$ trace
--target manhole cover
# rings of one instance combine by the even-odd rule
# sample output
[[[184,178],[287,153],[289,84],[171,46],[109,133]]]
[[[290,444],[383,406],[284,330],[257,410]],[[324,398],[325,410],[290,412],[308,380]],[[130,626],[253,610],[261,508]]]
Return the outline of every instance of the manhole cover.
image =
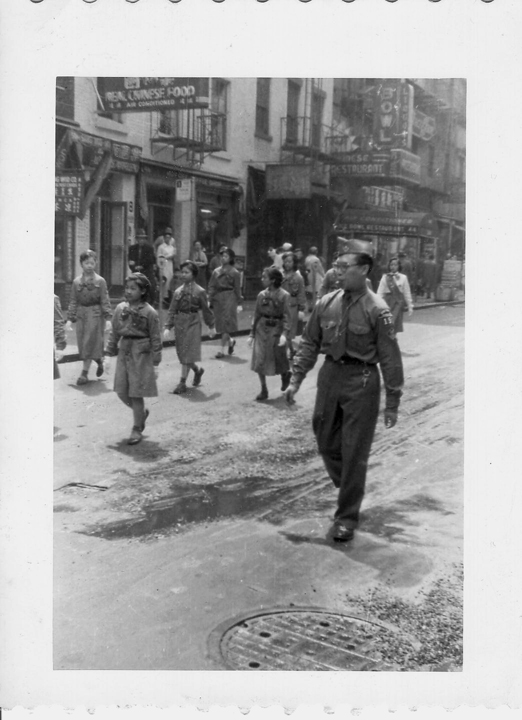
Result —
[[[307,670],[381,671],[393,668],[390,655],[397,646],[402,646],[399,652],[416,648],[419,644],[412,638],[400,634],[393,628],[355,617],[315,608],[286,608],[266,611],[220,625],[210,636],[209,643],[211,654],[221,664],[232,670]]]

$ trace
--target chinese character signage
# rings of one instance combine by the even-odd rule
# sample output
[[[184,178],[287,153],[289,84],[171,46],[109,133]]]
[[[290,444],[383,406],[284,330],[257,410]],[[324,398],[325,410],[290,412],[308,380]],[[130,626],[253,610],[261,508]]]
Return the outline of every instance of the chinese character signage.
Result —
[[[402,149],[393,149],[391,152],[391,176],[395,179],[399,179],[407,181],[414,184],[420,184],[421,176],[421,160],[419,156]]]
[[[413,119],[413,87],[408,83],[397,80],[384,80],[376,89],[374,111],[374,141],[381,146],[411,148],[412,127]]]
[[[78,215],[80,211],[81,201],[83,193],[83,179],[82,174],[63,172],[55,176],[55,212],[59,212],[74,215]]]
[[[140,77],[107,77],[99,79],[99,87],[100,97],[103,108],[106,112],[135,112],[168,110],[192,108],[207,108],[209,104],[209,78]]]
[[[399,188],[396,190],[391,188],[376,186],[364,186],[362,189],[364,193],[364,202],[366,206],[382,209],[392,210],[401,209],[402,207],[404,196],[404,188]]]
[[[425,141],[429,141],[434,137],[436,130],[436,122],[434,118],[427,115],[418,110],[414,110],[413,125],[412,129],[413,135]]]
[[[142,151],[140,147],[98,136],[88,133],[71,129],[69,131],[71,140],[80,143],[82,148],[84,164],[90,167],[96,167],[101,162],[104,152],[111,153],[112,159],[111,170],[115,172],[130,173],[134,174],[138,172],[139,168],[139,161],[141,157]]]

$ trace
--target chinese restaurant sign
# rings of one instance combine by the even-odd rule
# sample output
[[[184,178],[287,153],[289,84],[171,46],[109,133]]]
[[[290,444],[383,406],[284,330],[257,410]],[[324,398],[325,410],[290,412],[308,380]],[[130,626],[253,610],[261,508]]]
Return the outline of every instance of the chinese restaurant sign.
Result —
[[[374,139],[379,146],[411,148],[413,117],[413,87],[408,83],[397,80],[386,80],[378,86],[375,93],[374,116]]]
[[[68,131],[70,132],[72,141],[79,142],[83,150],[84,158],[84,164],[91,167],[97,166],[101,160],[104,152],[109,152],[112,157],[112,170],[116,172],[137,173],[139,169],[139,161],[141,157],[142,151],[140,147],[105,138],[81,131],[72,129]]]
[[[83,176],[77,173],[63,172],[55,176],[55,212],[60,212],[73,215],[78,215],[80,211],[81,201],[83,193]]]
[[[99,79],[98,87],[103,108],[107,112],[135,112],[198,108],[207,108],[209,104],[209,78],[140,77],[105,77]]]
[[[364,177],[389,177],[390,171],[390,155],[389,151],[383,151],[381,152],[356,152],[348,155],[345,162],[341,164],[332,166],[331,171],[332,177],[343,177],[347,176]]]

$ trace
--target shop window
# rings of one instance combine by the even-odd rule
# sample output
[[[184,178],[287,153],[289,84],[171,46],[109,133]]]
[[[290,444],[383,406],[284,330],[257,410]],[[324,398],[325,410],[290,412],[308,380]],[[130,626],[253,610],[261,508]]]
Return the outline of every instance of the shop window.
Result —
[[[74,77],[62,77],[64,76],[56,78],[56,117],[65,119],[74,120]]]
[[[290,80],[288,81],[287,100],[287,112],[286,135],[286,143],[291,144],[296,144],[298,139],[298,116],[300,92],[300,84]]]
[[[257,81],[255,130],[256,135],[268,138],[270,129],[269,122],[270,98],[270,78],[258,78]]]
[[[112,120],[119,123],[123,123],[123,113],[115,113],[107,112],[103,106],[102,99],[104,91],[104,78],[99,76],[96,80],[97,102],[97,112],[98,116]]]

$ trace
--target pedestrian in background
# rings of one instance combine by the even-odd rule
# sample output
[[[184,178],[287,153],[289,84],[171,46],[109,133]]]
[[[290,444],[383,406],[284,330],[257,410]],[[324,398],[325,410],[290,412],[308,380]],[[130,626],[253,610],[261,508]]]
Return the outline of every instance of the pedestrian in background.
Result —
[[[432,294],[434,297],[438,279],[439,270],[433,254],[430,254],[424,263],[423,270],[424,290],[426,294],[426,299],[431,299]]]
[[[382,278],[378,289],[377,294],[384,299],[391,311],[394,323],[395,332],[403,332],[403,314],[406,309],[410,318],[413,313],[413,305],[410,287],[407,276],[401,273],[401,264],[398,258],[391,258],[388,264],[388,272]]]
[[[371,243],[353,239],[342,243],[339,249],[338,265],[342,288],[321,298],[313,309],[294,360],[290,384],[286,392],[287,403],[291,404],[303,380],[316,363],[320,352],[327,356],[319,372],[312,424],[318,447],[328,473],[339,493],[331,535],[335,541],[348,541],[353,539],[364,494],[368,460],[378,416],[380,397],[380,377],[377,365],[380,364],[386,391],[386,402],[384,414],[385,428],[391,428],[396,424],[403,383],[402,361],[391,314],[385,302],[368,288],[366,278],[372,266]]]
[[[328,269],[324,277],[318,294],[318,298],[320,298],[332,291],[339,289],[340,279],[339,273],[337,272],[337,268],[336,263],[338,256],[338,252],[334,252],[333,256],[333,260],[332,267]]]
[[[306,292],[309,302],[309,308],[311,311],[318,297],[325,273],[323,266],[317,255],[318,251],[317,247],[312,246],[309,251],[308,255],[305,259],[305,265],[307,273],[306,284],[307,282]]]
[[[158,396],[156,380],[159,365],[162,358],[162,342],[160,332],[158,312],[149,304],[150,294],[150,282],[144,274],[138,272],[127,276],[125,284],[125,300],[116,306],[105,354],[110,357],[117,354],[117,361],[114,382],[114,390],[125,405],[133,410],[133,426],[127,444],[134,445],[141,441],[149,411],[145,407],[144,398]]]
[[[286,347],[291,325],[290,294],[282,289],[283,275],[281,271],[274,267],[264,269],[261,280],[265,289],[259,293],[256,302],[251,332],[248,343],[253,349],[251,365],[251,369],[258,374],[261,385],[261,390],[256,398],[257,402],[268,399],[268,389],[266,383],[266,376],[281,375],[281,389],[285,391],[290,380],[290,367]]]
[[[184,261],[180,268],[183,284],[174,291],[168,314],[164,332],[164,340],[168,340],[172,328],[175,332],[176,350],[181,367],[181,378],[173,393],[182,394],[187,391],[186,381],[190,370],[194,372],[193,387],[199,386],[204,372],[204,368],[198,368],[197,364],[201,359],[201,324],[200,311],[206,324],[211,330],[211,338],[214,334],[214,316],[208,305],[207,295],[203,287],[195,283],[200,269],[191,261]]]
[[[226,348],[229,356],[233,354],[236,341],[231,338],[231,333],[237,332],[238,326],[237,313],[242,310],[241,279],[241,275],[235,267],[235,254],[233,250],[226,248],[221,251],[221,259],[222,265],[213,272],[209,284],[209,304],[214,313],[217,334],[221,334],[221,350],[216,354],[216,358],[224,358]]]
[[[198,270],[197,276],[199,286],[206,290],[207,286],[207,278],[208,260],[200,242],[195,240],[191,257],[192,262],[197,266]]]
[[[58,379],[60,374],[57,362],[63,358],[63,351],[66,347],[65,320],[63,314],[59,297],[54,294],[54,375],[54,379]]]
[[[267,253],[272,263],[272,265],[282,271],[283,264],[283,260],[281,254],[277,252],[276,248],[271,246],[268,249]]]
[[[171,228],[167,227],[164,232],[162,242],[156,247],[156,258],[157,262],[160,286],[164,302],[168,303],[169,299],[170,287],[176,262],[176,252],[175,241],[173,237]]]
[[[229,247],[225,244],[221,244],[218,249],[218,250],[211,259],[208,266],[209,280],[211,276],[215,269],[221,267],[221,252]]]
[[[95,252],[90,249],[80,254],[80,262],[82,269],[82,274],[73,280],[70,299],[67,314],[68,321],[67,326],[68,330],[75,322],[79,357],[83,362],[83,369],[77,380],[77,385],[85,385],[88,381],[88,372],[93,359],[97,364],[96,377],[101,377],[104,371],[103,358],[104,329],[109,329],[112,312],[105,279],[95,272],[97,261]]]
[[[283,279],[281,287],[289,293],[290,297],[289,303],[290,309],[291,322],[289,331],[287,335],[287,348],[290,359],[292,358],[295,352],[293,344],[293,339],[299,334],[298,330],[299,322],[303,323],[306,303],[304,280],[297,268],[298,264],[297,257],[293,252],[288,251],[283,254]]]
[[[147,241],[147,235],[145,231],[139,230],[136,236],[137,242],[129,247],[128,258],[128,263],[131,273],[139,272],[145,275],[149,281],[150,285],[149,297],[151,304],[156,303],[157,288],[156,281],[157,264],[154,249]]]

